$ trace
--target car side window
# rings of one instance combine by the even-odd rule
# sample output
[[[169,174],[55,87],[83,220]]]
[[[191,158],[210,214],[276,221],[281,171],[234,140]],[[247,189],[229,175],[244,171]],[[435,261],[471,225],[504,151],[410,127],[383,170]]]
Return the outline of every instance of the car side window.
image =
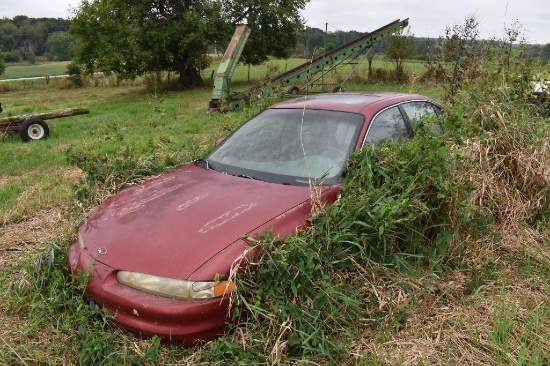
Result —
[[[443,127],[441,123],[441,109],[431,103],[424,101],[413,101],[401,105],[410,122],[414,131],[420,122],[431,123],[430,130],[432,133],[439,134],[443,133]]]
[[[398,140],[399,141],[405,138],[409,135],[405,124],[405,121],[398,107],[396,106],[383,111],[377,115],[371,123],[368,130],[367,135],[364,141],[364,144],[381,140],[386,139]]]

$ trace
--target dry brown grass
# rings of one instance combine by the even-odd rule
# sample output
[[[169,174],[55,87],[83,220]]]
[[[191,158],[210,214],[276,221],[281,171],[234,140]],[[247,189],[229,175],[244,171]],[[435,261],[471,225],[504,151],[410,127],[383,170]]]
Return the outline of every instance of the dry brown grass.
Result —
[[[25,253],[34,252],[56,238],[62,239],[64,234],[73,223],[69,217],[68,208],[73,202],[74,194],[68,185],[62,186],[62,190],[56,190],[56,186],[61,186],[60,182],[67,183],[76,183],[82,175],[80,170],[71,168],[51,173],[58,178],[50,181],[37,182],[24,188],[17,198],[15,204],[6,212],[1,212],[0,233],[0,249],[3,253],[0,257],[0,264],[8,252],[20,252]],[[13,180],[23,179],[25,177],[5,177],[0,180],[0,184],[6,184]]]
[[[367,329],[361,343],[356,345],[355,355],[360,357],[366,354],[376,355],[377,360],[390,364],[417,365],[421,363],[427,365],[474,365],[517,364],[521,347],[532,341],[537,342],[547,355],[550,351],[550,319],[543,317],[549,306],[547,281],[536,273],[522,274],[518,269],[525,265],[523,261],[525,248],[540,247],[539,237],[528,230],[523,232],[509,231],[507,227],[501,227],[497,230],[504,235],[500,241],[476,243],[465,256],[466,269],[458,269],[440,278],[434,275],[414,279],[394,273],[396,281],[373,278],[373,283],[367,284],[378,300],[379,307],[386,315],[381,326],[375,330]],[[472,293],[467,287],[474,269],[486,267],[488,261],[494,261],[495,273]],[[512,324],[505,334],[507,347],[506,353],[489,335],[503,325],[498,323],[502,315]],[[397,325],[393,324],[396,310],[405,313],[406,321]],[[539,315],[545,321],[540,324],[540,332],[533,331]],[[550,253],[547,243],[542,259]],[[402,288],[407,283],[408,293]]]
[[[471,197],[472,202],[485,207],[490,207],[495,214],[495,218],[500,222],[520,222],[532,220],[538,213],[541,207],[547,203],[550,191],[550,150],[548,142],[548,137],[537,142],[532,142],[527,146],[518,146],[520,142],[512,134],[504,137],[494,138],[484,142],[474,141],[467,145],[468,155],[472,158],[468,167],[469,174],[468,179],[477,185]]]

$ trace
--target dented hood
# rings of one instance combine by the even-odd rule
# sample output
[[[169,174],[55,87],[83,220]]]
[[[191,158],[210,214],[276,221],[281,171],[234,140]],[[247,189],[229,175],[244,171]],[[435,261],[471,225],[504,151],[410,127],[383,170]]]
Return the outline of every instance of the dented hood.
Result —
[[[82,224],[80,232],[86,252],[101,262],[115,269],[133,271],[174,278],[185,279],[215,255],[247,234],[251,233],[263,226],[262,231],[270,227],[269,222],[293,208],[309,200],[309,188],[268,183],[249,179],[236,177],[204,169],[189,163],[175,170],[131,187],[112,197],[93,211]],[[236,258],[226,258],[228,266]],[[308,217],[305,208],[302,216]]]

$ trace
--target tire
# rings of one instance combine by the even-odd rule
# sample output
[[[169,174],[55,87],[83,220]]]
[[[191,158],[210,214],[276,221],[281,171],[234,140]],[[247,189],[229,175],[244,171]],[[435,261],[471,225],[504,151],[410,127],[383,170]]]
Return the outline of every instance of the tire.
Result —
[[[24,142],[27,142],[35,140],[39,140],[48,138],[49,134],[49,128],[47,124],[43,120],[36,118],[29,118],[22,123],[19,127],[19,134],[21,138]]]
[[[300,92],[300,88],[296,87],[297,86],[293,86],[288,89],[287,94],[294,95],[298,95]]]

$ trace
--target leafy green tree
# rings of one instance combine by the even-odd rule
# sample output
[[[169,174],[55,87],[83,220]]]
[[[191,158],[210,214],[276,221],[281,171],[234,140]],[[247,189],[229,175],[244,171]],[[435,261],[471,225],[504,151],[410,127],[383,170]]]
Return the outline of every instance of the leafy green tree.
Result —
[[[50,34],[47,41],[50,55],[55,61],[66,61],[71,60],[74,55],[74,49],[78,40],[75,36],[63,31],[58,31]]]
[[[403,62],[410,58],[414,55],[415,49],[414,36],[407,31],[407,33],[396,34],[390,37],[387,42],[385,52],[385,56],[392,61],[395,66],[398,79],[401,78],[403,74]]]
[[[72,20],[71,31],[80,39],[76,51],[76,61],[83,65],[84,72],[88,74],[98,71],[106,73],[116,73],[123,78],[134,78],[148,72],[173,71],[179,74],[180,85],[189,88],[200,86],[202,82],[201,72],[209,65],[208,49],[211,44],[227,44],[236,24],[246,23],[253,29],[243,56],[246,63],[255,64],[262,62],[269,56],[286,57],[296,44],[295,31],[302,26],[299,12],[309,0],[284,0],[266,1],[231,0],[227,1],[215,0],[194,1],[188,0],[130,0],[84,0],[76,10]]]
[[[314,54],[318,54],[318,49],[324,49],[325,32],[318,28],[313,28],[307,27],[305,30],[298,34],[299,41],[303,44],[306,50],[306,58],[311,58]]]
[[[0,20],[0,46],[3,46],[4,51],[11,51],[15,49],[17,45],[17,39],[18,29],[16,25],[12,22],[8,20],[4,19],[5,20]]]

